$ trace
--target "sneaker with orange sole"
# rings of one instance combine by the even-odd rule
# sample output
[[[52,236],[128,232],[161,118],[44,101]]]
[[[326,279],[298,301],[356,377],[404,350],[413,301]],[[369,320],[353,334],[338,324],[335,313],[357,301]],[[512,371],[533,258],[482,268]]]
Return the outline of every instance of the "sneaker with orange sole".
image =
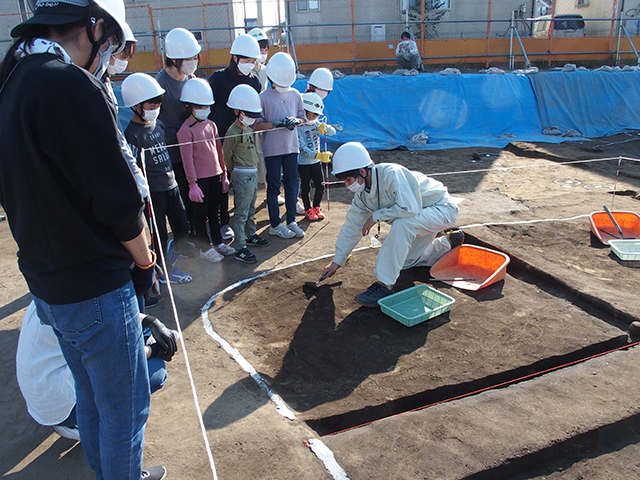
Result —
[[[319,219],[317,215],[316,210],[313,208],[309,208],[305,213],[305,217],[310,221],[316,221]]]
[[[325,219],[325,216],[320,207],[319,206],[314,208],[316,216],[318,220],[322,220]]]

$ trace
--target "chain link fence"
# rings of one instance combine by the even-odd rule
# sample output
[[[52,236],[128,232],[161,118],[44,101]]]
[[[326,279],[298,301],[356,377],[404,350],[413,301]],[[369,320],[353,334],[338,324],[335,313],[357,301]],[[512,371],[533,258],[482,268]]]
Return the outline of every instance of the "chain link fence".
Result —
[[[605,59],[620,50],[629,53],[631,45],[626,39],[640,35],[640,0],[635,4],[618,0],[476,0],[472,2],[453,0],[255,0],[241,0],[187,4],[190,0],[175,0],[175,7],[154,7],[153,3],[142,5],[127,5],[127,20],[138,40],[138,52],[152,54],[152,64],[146,63],[147,68],[161,69],[164,53],[163,37],[174,27],[183,27],[193,32],[207,54],[200,59],[203,67],[221,67],[235,36],[259,25],[268,32],[272,47],[285,49],[298,57],[299,64],[311,64],[315,62],[376,61],[391,64],[402,32],[408,30],[418,45],[423,57],[455,58],[456,62],[473,62],[473,55],[465,59],[469,41],[476,41],[475,51],[481,50],[483,40],[489,46],[493,39],[510,38],[516,35],[523,39],[547,39],[548,45],[536,46],[537,52],[552,51],[554,38],[579,37],[586,39],[609,36],[608,50],[596,51]],[[4,54],[11,43],[10,29],[31,14],[8,11],[15,5],[0,2],[0,51]],[[433,46],[441,47],[440,39],[448,41],[446,56],[432,50]],[[585,42],[585,51],[593,47]],[[625,41],[620,45],[618,38]]]

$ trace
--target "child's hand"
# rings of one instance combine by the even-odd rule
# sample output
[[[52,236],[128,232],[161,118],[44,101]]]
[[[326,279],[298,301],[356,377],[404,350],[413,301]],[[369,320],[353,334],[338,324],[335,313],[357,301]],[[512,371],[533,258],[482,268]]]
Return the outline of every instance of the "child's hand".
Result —
[[[302,120],[294,117],[286,117],[284,120],[284,126],[290,130],[292,130],[297,126],[302,124],[303,122]]]
[[[324,135],[326,132],[326,124],[324,123],[320,123],[317,128],[318,132],[322,135]]]
[[[189,198],[192,202],[199,203],[203,203],[204,195],[197,183],[196,183],[189,185]]]
[[[327,151],[323,151],[325,152],[320,152],[316,154],[315,158],[319,160],[323,163],[327,163],[331,162],[331,157],[334,153]]]

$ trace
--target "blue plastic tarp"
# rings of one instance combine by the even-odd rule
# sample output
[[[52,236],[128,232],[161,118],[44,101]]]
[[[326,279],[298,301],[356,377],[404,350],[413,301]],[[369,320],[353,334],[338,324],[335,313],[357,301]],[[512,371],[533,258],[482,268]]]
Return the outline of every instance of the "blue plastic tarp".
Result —
[[[344,130],[327,139],[331,150],[348,141],[359,141],[372,150],[387,150],[401,147],[413,150],[470,147],[489,147],[502,148],[512,141],[539,142],[558,142],[576,139],[542,134],[543,127],[556,126],[563,132],[573,128],[586,137],[599,137],[640,128],[640,72],[573,71],[569,72],[548,72],[529,75],[514,75],[469,74],[459,75],[422,74],[415,76],[382,75],[378,77],[349,76],[334,81],[334,89],[325,99],[325,114],[331,124],[339,123]],[[429,144],[411,143],[411,137],[423,131],[429,138]],[[133,116],[129,108],[119,108],[123,128]],[[294,87],[303,93],[307,84],[307,78],[295,82]],[[121,105],[120,88],[115,88],[116,95]]]
[[[330,123],[339,122],[345,130],[332,138],[332,145],[349,141],[360,141],[369,149],[391,149],[402,147],[413,149],[441,149],[474,146],[495,147],[502,148],[512,141],[553,141],[558,139],[543,135],[537,109],[536,100],[527,77],[520,75],[504,75],[472,74],[444,76],[437,74],[423,74],[416,76],[383,75],[379,77],[364,77],[352,76],[334,81],[334,89],[325,100],[325,112]],[[410,143],[411,136],[421,132],[429,136],[429,144],[423,145]],[[304,87],[301,80],[295,87]]]
[[[640,72],[572,71],[574,72],[549,72],[529,76],[537,98],[540,118],[543,126],[557,126],[562,132],[573,128],[586,137],[600,137],[632,130],[640,129]]]

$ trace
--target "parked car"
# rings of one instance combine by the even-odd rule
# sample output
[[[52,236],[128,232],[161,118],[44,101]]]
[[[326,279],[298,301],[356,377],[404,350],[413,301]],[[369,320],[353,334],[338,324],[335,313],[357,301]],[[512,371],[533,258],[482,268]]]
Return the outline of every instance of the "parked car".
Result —
[[[541,38],[548,37],[552,22],[554,26],[553,37],[582,37],[586,36],[585,27],[585,23],[582,15],[574,14],[558,14],[553,21],[551,15],[546,15],[532,19],[532,36],[535,38]]]

